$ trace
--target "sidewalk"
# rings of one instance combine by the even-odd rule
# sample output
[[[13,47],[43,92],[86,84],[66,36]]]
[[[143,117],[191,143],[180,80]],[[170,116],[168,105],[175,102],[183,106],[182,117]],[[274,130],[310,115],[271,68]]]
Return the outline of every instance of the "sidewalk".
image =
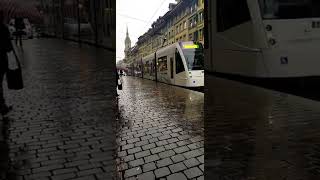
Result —
[[[203,103],[204,94],[182,88],[133,77],[124,77],[124,89],[119,91],[120,97],[120,123],[117,136],[118,146],[117,164],[120,175],[123,179],[137,179],[141,180],[164,179],[170,180],[197,179],[204,179],[203,173],[204,169],[204,134]]]
[[[115,53],[85,45],[80,48],[78,44],[66,41],[52,39],[24,40],[24,51],[19,50],[23,67],[25,88],[20,91],[6,91],[7,103],[13,105],[14,109],[9,115],[9,145],[11,165],[17,178],[27,180],[31,179],[52,180],[75,179],[113,179],[115,172],[114,150],[115,144],[115,138],[113,128],[114,117],[113,104],[115,93],[113,72],[114,66]]]

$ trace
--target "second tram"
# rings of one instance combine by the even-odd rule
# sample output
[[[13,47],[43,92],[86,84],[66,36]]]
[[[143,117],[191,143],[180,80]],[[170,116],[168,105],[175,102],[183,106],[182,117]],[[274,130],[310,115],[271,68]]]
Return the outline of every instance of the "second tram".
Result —
[[[142,58],[142,77],[147,79],[154,80],[165,83],[179,86],[188,87],[204,87],[204,59],[203,48],[200,43],[196,43],[189,41],[191,42],[179,42],[169,45],[158,50],[154,53]]]

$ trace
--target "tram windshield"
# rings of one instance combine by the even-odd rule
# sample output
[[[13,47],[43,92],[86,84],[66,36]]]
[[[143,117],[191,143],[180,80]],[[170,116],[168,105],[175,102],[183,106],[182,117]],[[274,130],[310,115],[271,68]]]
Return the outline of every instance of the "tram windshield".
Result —
[[[186,60],[187,65],[189,70],[203,70],[204,68],[204,57],[203,48],[201,44],[195,44],[191,45],[182,45],[182,48],[183,54]]]
[[[259,0],[261,10],[263,19],[292,19],[305,18],[309,18],[320,17],[320,1],[318,0]]]

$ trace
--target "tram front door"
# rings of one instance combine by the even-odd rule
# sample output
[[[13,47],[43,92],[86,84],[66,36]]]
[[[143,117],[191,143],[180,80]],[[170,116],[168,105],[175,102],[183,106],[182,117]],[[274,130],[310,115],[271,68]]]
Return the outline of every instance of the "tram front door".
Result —
[[[170,57],[170,76],[171,84],[175,84],[174,77],[174,69],[175,65],[174,67],[174,61],[173,57]]]

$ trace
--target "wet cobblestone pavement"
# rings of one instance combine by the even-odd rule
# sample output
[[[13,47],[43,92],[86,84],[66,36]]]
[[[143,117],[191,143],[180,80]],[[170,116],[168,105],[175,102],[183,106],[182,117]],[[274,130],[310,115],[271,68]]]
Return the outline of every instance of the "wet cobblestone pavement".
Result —
[[[132,77],[124,77],[124,90],[119,92],[120,96],[119,104],[120,112],[119,128],[117,133],[118,149],[117,162],[120,175],[123,179],[140,179],[144,180],[161,179],[173,180],[194,179],[204,179],[203,173],[204,169],[204,149],[203,126],[203,102],[204,94],[202,93],[164,84]]]
[[[221,79],[210,76],[206,76],[205,105],[205,152],[206,178],[216,180],[229,180],[233,179],[238,180],[311,180],[320,179],[320,138],[319,134],[320,124],[320,102],[310,100],[298,97],[235,82]]]
[[[43,180],[86,179],[112,179],[115,173],[115,162],[114,158],[115,148],[115,138],[112,124],[115,120],[113,105],[115,94],[113,71],[114,67],[114,53],[84,45],[80,48],[77,43],[50,39],[32,40],[25,41],[23,52],[19,50],[23,67],[25,88],[20,91],[6,91],[7,103],[13,105],[14,109],[8,116],[9,125],[7,142],[9,146],[11,170],[8,179],[35,180]]]

